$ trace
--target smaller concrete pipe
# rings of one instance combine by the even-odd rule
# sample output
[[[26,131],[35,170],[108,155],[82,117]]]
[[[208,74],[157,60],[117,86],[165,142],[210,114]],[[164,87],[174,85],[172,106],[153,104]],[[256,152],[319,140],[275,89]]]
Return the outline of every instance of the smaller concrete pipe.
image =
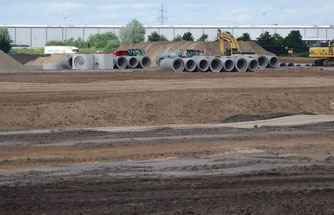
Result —
[[[287,64],[288,67],[294,67],[295,65],[295,64],[290,62],[290,63]]]
[[[275,56],[266,56],[268,60],[268,65],[267,67],[271,68],[275,68],[279,67],[279,59]]]
[[[125,69],[127,66],[127,59],[123,56],[118,56],[114,58],[115,62],[115,64],[116,68],[121,69]]]
[[[202,72],[207,72],[209,70],[210,66],[210,58],[208,57],[200,57],[196,56],[198,57],[193,57],[194,61],[195,60],[197,67],[198,70]]]
[[[266,56],[262,55],[260,56],[254,56],[254,58],[256,58],[258,62],[259,66],[259,67],[263,69],[267,67],[269,62],[268,63],[268,58]]]
[[[72,69],[72,56],[65,56],[63,57],[62,57],[58,64],[60,64],[58,65],[62,68],[60,69]]]
[[[287,64],[283,62],[284,63],[280,63],[280,67],[286,67],[287,65]]]
[[[135,68],[137,67],[139,63],[137,58],[133,56],[125,56],[125,57],[127,61],[127,67],[130,68]]]
[[[151,66],[151,59],[147,56],[136,56],[136,57],[138,61],[138,68],[142,68],[147,69]]]
[[[246,60],[248,65],[247,67],[247,71],[251,72],[255,72],[259,67],[259,64],[257,58],[249,57],[245,57]]]
[[[160,62],[160,66],[163,71],[166,72],[182,72],[184,70],[185,66],[184,61],[180,58],[165,58]]]
[[[183,61],[185,66],[184,71],[189,72],[194,72],[196,69],[196,63],[194,59],[190,58],[181,58]]]
[[[229,72],[233,71],[235,64],[234,66],[234,61],[230,58],[223,56],[219,57],[219,58],[222,64],[222,68],[221,72]]]
[[[234,64],[235,64],[233,72],[234,71],[241,72],[245,72],[248,68],[248,64],[247,60],[244,57],[238,56],[230,58],[233,60],[234,60]]]
[[[296,64],[298,65],[294,65],[297,67],[301,67],[301,64]]]
[[[43,70],[60,70],[63,68],[58,64],[43,64]]]
[[[223,64],[221,60],[219,59],[221,58],[215,57],[211,58],[210,59],[210,70],[213,72],[220,72],[222,70],[223,66]]]
[[[311,65],[309,64],[305,64],[306,67],[309,67]]]

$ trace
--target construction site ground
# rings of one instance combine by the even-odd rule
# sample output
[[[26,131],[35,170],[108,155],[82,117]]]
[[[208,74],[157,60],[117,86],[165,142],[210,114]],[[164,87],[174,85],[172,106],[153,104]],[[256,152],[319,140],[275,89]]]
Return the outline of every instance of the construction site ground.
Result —
[[[157,68],[153,68],[148,71],[137,70],[130,72],[49,72],[1,73],[0,81],[0,214],[218,214],[334,214],[334,118],[334,71],[315,68],[293,68],[260,70],[252,73],[164,73]],[[220,124],[225,118],[242,114],[255,115],[266,115],[266,121],[247,123]],[[300,116],[289,116],[278,119],[269,119],[278,112],[305,114]]]

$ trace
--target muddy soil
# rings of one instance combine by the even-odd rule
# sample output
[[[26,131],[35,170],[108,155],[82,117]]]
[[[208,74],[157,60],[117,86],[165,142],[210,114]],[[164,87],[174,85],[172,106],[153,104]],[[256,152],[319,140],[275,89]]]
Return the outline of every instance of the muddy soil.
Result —
[[[148,130],[127,131],[72,130],[28,131],[0,133],[0,156],[1,160],[0,183],[0,202],[1,214],[88,214],[334,214],[334,122],[320,124],[288,127],[265,127],[250,129],[220,128],[194,128],[190,129],[160,128]]]

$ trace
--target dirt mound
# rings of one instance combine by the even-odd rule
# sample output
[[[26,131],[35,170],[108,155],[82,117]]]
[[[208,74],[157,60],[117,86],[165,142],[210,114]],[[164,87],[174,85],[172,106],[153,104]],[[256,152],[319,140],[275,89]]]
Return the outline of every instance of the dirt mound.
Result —
[[[190,49],[198,49],[203,51],[202,55],[211,56],[221,55],[219,47],[219,42],[209,42],[187,41],[177,41],[175,42],[162,41],[158,42],[152,42],[133,44],[124,44],[120,46],[117,50],[125,50],[129,48],[139,48],[144,50],[146,55],[150,57],[153,65],[155,65],[157,57],[161,52],[169,51],[173,51],[181,49],[183,50]],[[259,55],[274,55],[271,53],[266,51],[260,46],[253,41],[249,41],[245,42],[240,40],[239,44],[242,52],[254,52]],[[231,46],[227,43],[225,43],[226,48]]]
[[[43,64],[58,63],[62,57],[71,55],[69,54],[53,54],[51,55],[43,56],[36,58],[36,59],[29,62],[24,65],[33,66],[42,66]]]
[[[40,57],[48,57],[51,55],[37,54],[8,54],[17,61],[24,65],[25,64],[26,64],[31,61],[33,61]]]
[[[14,72],[23,71],[25,70],[24,66],[17,61],[15,60],[11,57],[0,50],[0,72]]]

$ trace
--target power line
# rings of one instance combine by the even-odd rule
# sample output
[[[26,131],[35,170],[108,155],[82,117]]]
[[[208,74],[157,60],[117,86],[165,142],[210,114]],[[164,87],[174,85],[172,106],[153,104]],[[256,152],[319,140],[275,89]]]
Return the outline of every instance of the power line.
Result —
[[[161,10],[158,11],[157,23],[158,22],[161,24],[159,25],[164,25],[164,22],[168,20],[168,18],[164,15],[168,13],[166,12],[168,11],[164,10],[163,5],[162,3]]]

